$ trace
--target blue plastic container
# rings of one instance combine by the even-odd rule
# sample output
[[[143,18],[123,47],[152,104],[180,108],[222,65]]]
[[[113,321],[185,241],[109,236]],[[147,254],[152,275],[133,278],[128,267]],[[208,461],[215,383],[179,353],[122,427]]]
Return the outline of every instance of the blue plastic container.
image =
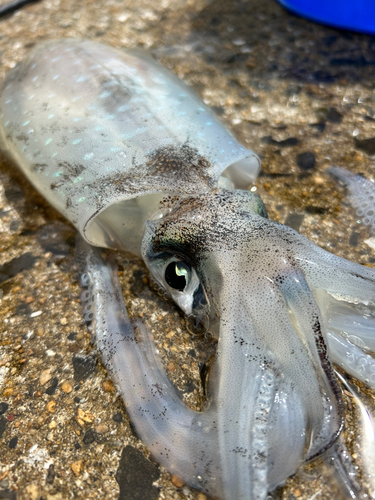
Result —
[[[371,34],[375,34],[375,0],[279,0],[279,3],[294,13],[298,15],[320,23],[327,24],[339,28],[350,30],[363,32]]]

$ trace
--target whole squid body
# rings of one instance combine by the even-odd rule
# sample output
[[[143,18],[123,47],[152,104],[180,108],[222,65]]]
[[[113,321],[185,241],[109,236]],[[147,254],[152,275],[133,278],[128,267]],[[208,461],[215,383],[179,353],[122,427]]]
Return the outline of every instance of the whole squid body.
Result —
[[[331,255],[291,229],[269,220],[260,197],[244,189],[255,179],[259,169],[258,158],[239,144],[186,85],[144,54],[116,49],[89,41],[69,39],[44,43],[33,49],[27,59],[10,72],[3,86],[0,103],[0,147],[19,167],[42,195],[74,224],[83,238],[77,253],[83,271],[81,279],[85,318],[93,321],[96,341],[104,362],[120,389],[128,412],[142,441],[161,464],[188,484],[222,500],[261,499],[296,471],[299,465],[334,449],[343,427],[344,407],[332,360],[373,389],[375,385],[375,361],[368,352],[375,352],[375,271]],[[163,370],[150,334],[142,322],[131,323],[126,312],[115,265],[94,246],[129,250],[142,256],[158,285],[185,312],[193,328],[211,331],[218,339],[217,355],[209,379],[207,408],[197,413],[184,404]],[[344,466],[340,475],[348,499],[361,494]]]

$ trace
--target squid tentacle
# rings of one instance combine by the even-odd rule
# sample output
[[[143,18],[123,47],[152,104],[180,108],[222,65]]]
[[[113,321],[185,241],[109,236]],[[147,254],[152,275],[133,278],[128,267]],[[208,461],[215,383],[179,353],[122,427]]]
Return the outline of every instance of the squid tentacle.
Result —
[[[291,389],[291,385],[281,373],[276,359],[265,345],[255,344],[251,338],[258,333],[255,322],[249,325],[248,306],[240,299],[235,307],[227,309],[221,319],[220,336],[217,359],[214,371],[216,381],[214,401],[217,407],[218,419],[218,435],[223,474],[223,498],[263,500],[272,489],[289,475],[293,473],[300,462],[305,443],[304,430],[305,412],[297,396]],[[275,456],[283,456],[282,465],[278,459],[275,464]],[[285,433],[289,435],[286,443]]]
[[[373,389],[375,389],[375,360],[371,355],[364,353],[362,349],[356,346],[349,341],[342,337],[342,335],[332,332],[328,332],[328,338],[330,350],[330,353],[334,362],[345,370],[345,372],[361,381]]]
[[[323,289],[336,299],[348,302],[353,304],[360,303],[371,306],[375,306],[375,274],[374,270],[336,256],[314,245],[308,240],[304,238],[305,245],[302,250],[298,249],[294,258],[297,264],[304,272],[306,279],[310,286],[316,289]]]
[[[321,295],[320,304],[321,307],[327,317],[327,326],[329,330],[344,335],[347,340],[366,352],[375,352],[375,307],[372,305],[365,305],[362,303],[349,303],[345,301],[336,299],[330,295],[323,292],[317,291]]]
[[[238,280],[233,279],[221,300],[220,307],[222,311],[217,365],[216,369],[220,451],[223,457],[238,449],[238,454],[226,461],[228,470],[223,469],[225,498],[244,498],[259,499],[291,475],[301,463],[325,452],[339,436],[343,426],[343,405],[340,391],[327,355],[326,341],[316,322],[322,322],[315,299],[301,271],[288,264],[275,279],[267,279],[253,275],[254,282],[247,283],[241,295],[238,289]],[[267,400],[263,401],[261,384],[268,380]],[[256,437],[248,429],[255,430],[257,422],[260,426]],[[257,292],[255,301],[253,291],[255,285]],[[251,491],[251,495],[245,496],[244,491]],[[226,269],[226,275],[232,274]]]
[[[294,268],[293,271],[287,274],[280,285],[286,304],[289,309],[296,331],[306,344],[309,352],[315,359],[315,366],[319,363],[325,375],[325,379],[319,378],[322,393],[326,396],[326,415],[322,429],[315,438],[316,444],[312,444],[307,460],[311,460],[332,446],[341,433],[344,425],[344,408],[340,388],[335,377],[333,367],[328,356],[327,340],[325,336],[325,326],[319,308],[302,272]],[[335,402],[335,412],[328,412],[329,401]]]
[[[373,270],[369,277],[359,275],[355,272],[337,268],[336,263],[332,261],[332,265],[327,266],[322,263],[321,268],[321,276],[316,279],[310,277],[308,269],[306,273],[308,283],[316,288],[324,289],[330,296],[348,303],[355,304],[359,303],[373,307],[375,304],[375,276]]]
[[[328,340],[334,361],[346,369],[351,374],[371,387],[375,386],[375,359],[367,353],[375,351],[375,274],[373,270],[345,260],[335,256],[317,247],[302,259],[297,257],[297,261],[304,272],[307,280],[314,293],[329,333]],[[319,267],[320,273],[316,272]]]

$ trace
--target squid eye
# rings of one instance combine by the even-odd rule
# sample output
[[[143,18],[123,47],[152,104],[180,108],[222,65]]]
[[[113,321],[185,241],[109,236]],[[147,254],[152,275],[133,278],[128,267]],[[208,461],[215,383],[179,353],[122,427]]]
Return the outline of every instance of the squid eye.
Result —
[[[165,274],[165,280],[168,285],[172,288],[183,292],[190,280],[191,273],[191,269],[184,262],[180,261],[176,262],[176,261],[171,263],[166,267]]]

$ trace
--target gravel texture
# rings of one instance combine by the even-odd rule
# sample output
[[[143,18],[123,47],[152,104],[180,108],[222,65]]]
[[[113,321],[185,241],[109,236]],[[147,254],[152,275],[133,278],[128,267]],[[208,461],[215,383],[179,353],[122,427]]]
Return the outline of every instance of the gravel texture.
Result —
[[[159,2],[106,0],[45,0],[27,6],[0,19],[0,80],[40,40],[64,37],[87,37],[119,47],[138,47],[150,50],[153,56],[192,87],[244,144],[256,151],[262,158],[262,172],[256,186],[266,205],[271,218],[295,228],[326,249],[363,265],[374,266],[375,252],[364,242],[371,234],[356,218],[345,192],[324,171],[331,165],[340,165],[374,179],[375,171],[371,156],[375,154],[375,38],[319,26],[289,14],[271,0],[238,1],[163,0]],[[73,253],[75,230],[43,200],[5,159],[0,163],[0,499],[53,500],[101,498],[186,499],[203,500],[207,497],[191,489],[154,463],[134,433],[123,405],[91,342],[91,336],[82,320]],[[215,348],[208,340],[196,341],[187,332],[179,312],[152,292],[144,265],[132,255],[118,255],[119,271],[130,316],[143,318],[152,330],[167,371],[191,408],[202,409],[203,397],[199,371]],[[284,500],[339,499],[330,471],[321,463],[307,466],[276,493]],[[349,396],[345,396],[348,423],[345,432],[349,450],[356,460],[359,446],[356,413]],[[358,384],[373,411],[375,396]],[[144,496],[139,496],[139,485],[144,481]],[[135,465],[140,477],[130,472]]]

